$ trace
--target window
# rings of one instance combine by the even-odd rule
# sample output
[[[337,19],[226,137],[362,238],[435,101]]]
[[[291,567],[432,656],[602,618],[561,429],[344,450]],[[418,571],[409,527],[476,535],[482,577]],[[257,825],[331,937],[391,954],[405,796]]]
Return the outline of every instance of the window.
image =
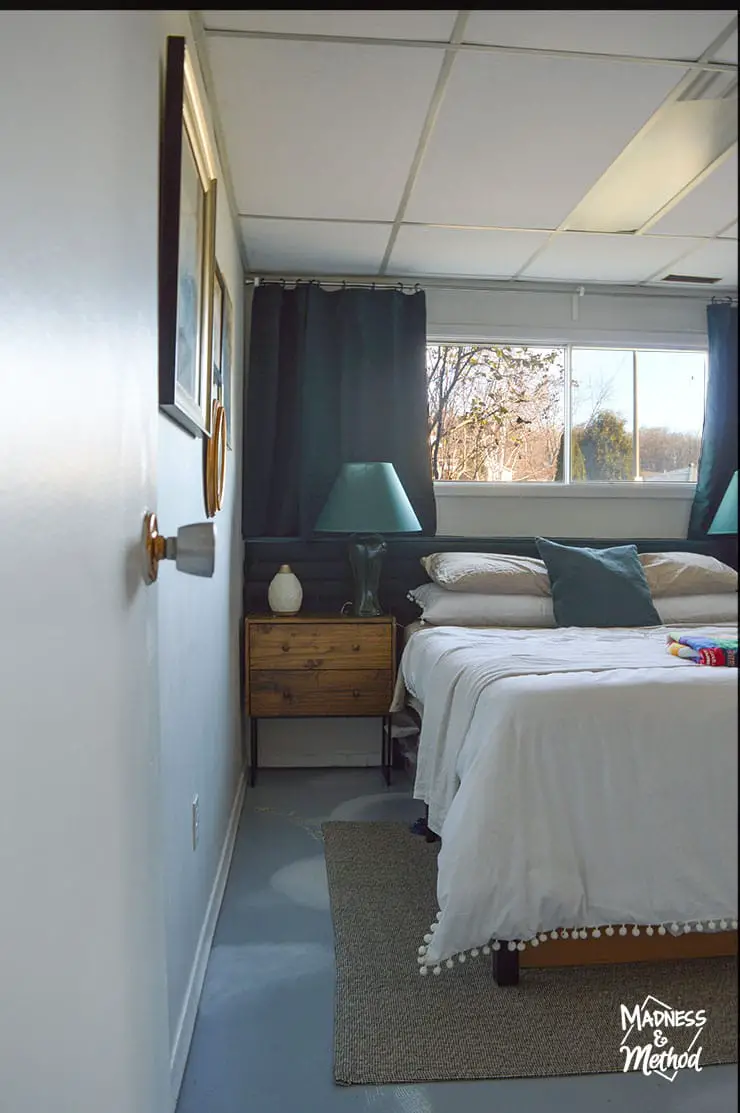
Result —
[[[693,482],[696,478],[704,413],[706,354],[701,352],[494,344],[428,344],[427,353],[430,447],[435,480],[502,482],[629,482],[634,481]]]

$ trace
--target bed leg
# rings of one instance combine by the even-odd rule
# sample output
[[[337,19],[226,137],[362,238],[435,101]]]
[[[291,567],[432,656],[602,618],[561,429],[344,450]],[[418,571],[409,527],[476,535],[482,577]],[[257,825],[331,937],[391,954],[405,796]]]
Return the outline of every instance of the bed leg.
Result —
[[[428,843],[433,843],[439,840],[440,836],[429,829],[428,824],[429,807],[426,804],[425,809],[425,814],[424,819],[426,827],[425,836],[425,841]]]
[[[517,985],[519,981],[519,954],[517,950],[509,950],[506,942],[502,942],[500,949],[492,951],[492,968],[494,981],[499,986],[504,987]]]

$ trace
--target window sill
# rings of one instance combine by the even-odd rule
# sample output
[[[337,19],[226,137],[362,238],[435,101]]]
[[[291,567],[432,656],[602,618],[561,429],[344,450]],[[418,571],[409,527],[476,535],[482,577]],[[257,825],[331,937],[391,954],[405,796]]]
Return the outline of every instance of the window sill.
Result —
[[[490,482],[434,481],[435,498],[460,497],[573,498],[603,499],[607,498],[692,500],[696,484],[675,482],[665,483],[656,482],[610,483],[587,482],[574,484],[531,482]]]

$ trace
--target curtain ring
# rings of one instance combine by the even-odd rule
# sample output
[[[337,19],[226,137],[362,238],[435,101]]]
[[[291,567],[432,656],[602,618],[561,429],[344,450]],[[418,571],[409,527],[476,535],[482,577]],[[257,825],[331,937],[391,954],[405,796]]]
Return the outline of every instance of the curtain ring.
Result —
[[[415,292],[417,293],[421,292],[421,288],[419,283],[416,283],[414,287]]]
[[[399,292],[403,293],[404,288],[402,282],[397,283],[397,288]]]
[[[374,291],[376,288],[376,283],[373,281],[371,285],[371,289]]]
[[[286,280],[283,278],[280,279],[280,284],[283,290],[286,288]]]
[[[345,280],[343,280],[342,283],[342,289],[344,292],[347,288],[347,284]]]

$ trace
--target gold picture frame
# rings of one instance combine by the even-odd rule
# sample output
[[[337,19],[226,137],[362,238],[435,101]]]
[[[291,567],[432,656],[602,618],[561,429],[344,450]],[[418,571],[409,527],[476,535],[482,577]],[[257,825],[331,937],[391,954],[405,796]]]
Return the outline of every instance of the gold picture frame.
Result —
[[[204,489],[206,514],[210,519],[222,508],[225,485],[226,463],[226,435],[225,412],[221,403],[214,399],[212,406],[213,433],[204,443]]]
[[[226,282],[220,269],[216,263],[213,282],[212,353],[212,383],[213,397],[220,401],[225,411],[226,443],[228,449],[232,449],[231,424],[231,409],[234,339],[234,329],[233,306]]]
[[[159,407],[193,435],[210,435],[212,427],[212,328],[217,186],[215,164],[196,78],[183,36],[169,36],[167,42],[163,124],[160,151],[159,270]]]

